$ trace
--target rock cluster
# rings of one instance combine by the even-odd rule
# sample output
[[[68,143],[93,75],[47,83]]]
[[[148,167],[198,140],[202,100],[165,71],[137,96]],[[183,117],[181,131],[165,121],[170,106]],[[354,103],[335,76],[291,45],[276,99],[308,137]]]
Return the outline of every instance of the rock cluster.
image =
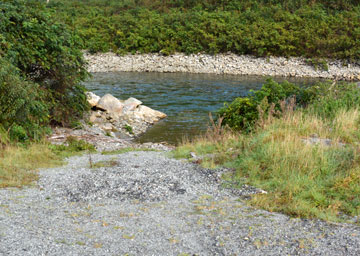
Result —
[[[94,125],[99,127],[109,135],[115,136],[121,138],[125,136],[133,137],[145,132],[147,128],[162,119],[166,117],[166,114],[152,109],[146,106],[142,105],[142,102],[132,97],[126,100],[120,100],[110,94],[107,94],[100,98],[100,97],[91,92],[87,92],[87,99],[92,108],[89,118],[89,122]]]
[[[83,54],[88,62],[88,72],[107,72],[124,71],[147,72],[176,72],[199,73],[229,74],[246,75],[274,76],[295,77],[312,77],[329,79],[350,80],[360,80],[360,60],[346,64],[339,60],[327,60],[328,71],[320,68],[316,68],[303,58],[294,58],[276,57],[260,58],[245,55],[241,56],[231,53],[214,55],[198,54],[186,55],[181,53],[177,53],[169,56],[164,56],[160,54],[142,54],[118,56],[113,53],[100,53],[93,55],[87,53]]]

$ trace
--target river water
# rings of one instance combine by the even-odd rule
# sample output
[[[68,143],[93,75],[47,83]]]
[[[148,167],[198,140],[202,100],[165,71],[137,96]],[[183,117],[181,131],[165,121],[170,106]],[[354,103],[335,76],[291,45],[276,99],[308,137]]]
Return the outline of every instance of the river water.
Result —
[[[152,108],[166,113],[168,117],[153,126],[143,135],[137,139],[140,142],[167,142],[171,144],[176,144],[184,138],[191,138],[205,131],[209,124],[209,112],[215,111],[224,105],[224,102],[230,102],[237,97],[247,95],[251,89],[259,89],[266,80],[266,77],[243,76],[233,75],[200,74],[178,73],[148,73],[126,72],[113,72],[109,73],[93,73],[91,79],[85,83],[86,88],[91,91],[100,96],[109,93],[120,99],[125,99],[132,97],[142,100],[143,104]],[[316,79],[305,79],[287,79],[290,81],[299,84],[312,84],[316,82]],[[273,78],[277,81],[283,81],[285,78]]]

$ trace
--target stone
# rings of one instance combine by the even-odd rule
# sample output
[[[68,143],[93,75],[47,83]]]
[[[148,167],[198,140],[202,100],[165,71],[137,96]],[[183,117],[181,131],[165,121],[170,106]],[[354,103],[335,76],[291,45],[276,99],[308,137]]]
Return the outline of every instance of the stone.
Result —
[[[97,114],[96,116],[97,113],[96,112],[92,112],[89,118],[89,121],[92,123],[94,123],[97,118]]]
[[[103,123],[106,119],[105,115],[100,111],[92,111],[90,117],[89,116],[89,121],[92,123]]]
[[[87,100],[91,107],[92,107],[96,106],[100,99],[100,97],[92,92],[86,92],[86,94]]]
[[[120,100],[110,94],[106,94],[99,100],[95,106],[97,110],[91,110],[89,117],[89,121],[94,124],[107,134],[114,130],[126,132],[123,126],[130,125],[133,129],[133,133],[129,136],[136,136],[146,131],[148,127],[161,119],[167,116],[163,113],[142,105],[142,102],[132,97],[126,100]],[[94,98],[94,93],[88,93],[89,97]]]
[[[130,111],[133,111],[139,106],[135,103],[129,103],[125,105],[124,105],[123,109],[123,113],[126,113]]]
[[[116,113],[121,114],[122,110],[124,105],[121,101],[110,94],[106,94],[100,99],[96,106],[98,108],[108,112],[109,113]]]
[[[106,123],[102,125],[99,127],[105,131],[112,131],[113,129],[113,128],[112,124],[108,123]]]
[[[239,56],[231,53],[212,56],[204,54],[193,54],[188,56],[179,52],[169,56],[163,56],[160,54],[141,54],[119,56],[114,53],[100,53],[93,55],[85,52],[85,57],[89,63],[88,68],[89,72],[129,71],[142,72],[146,71],[157,72],[180,72],[203,73],[212,73],[217,74],[221,73],[245,75],[284,76],[315,77],[331,79],[342,76],[345,73],[345,78],[355,80],[360,80],[360,60],[354,62],[349,66],[343,66],[341,61],[336,60],[329,63],[329,71],[316,70],[310,65],[308,65],[306,59],[294,57],[284,58],[270,57],[272,58],[257,58],[248,55],[244,56]]]

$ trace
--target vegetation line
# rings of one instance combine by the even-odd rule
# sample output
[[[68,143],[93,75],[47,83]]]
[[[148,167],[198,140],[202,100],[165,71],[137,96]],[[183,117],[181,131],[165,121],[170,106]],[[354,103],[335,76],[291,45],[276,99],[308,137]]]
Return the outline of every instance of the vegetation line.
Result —
[[[119,54],[134,53],[160,53],[167,55],[175,52],[192,53],[203,52],[213,54],[230,52],[242,55],[269,56],[300,56],[310,58],[313,63],[322,63],[322,58],[327,58],[349,60],[357,60],[360,55],[360,46],[358,42],[360,37],[360,10],[359,1],[353,0],[295,0],[288,1],[272,0],[229,0],[224,1],[200,0],[161,1],[133,0],[124,1],[112,0],[53,0],[48,4],[48,8],[58,20],[64,22],[80,35],[83,48],[95,52],[105,52],[112,51]]]

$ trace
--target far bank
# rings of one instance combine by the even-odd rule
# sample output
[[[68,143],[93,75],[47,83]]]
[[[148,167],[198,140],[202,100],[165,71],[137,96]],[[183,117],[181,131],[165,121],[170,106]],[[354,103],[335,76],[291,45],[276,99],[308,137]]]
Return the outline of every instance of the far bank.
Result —
[[[99,53],[95,54],[83,53],[88,63],[88,72],[159,72],[172,73],[176,72],[191,73],[225,74],[244,75],[271,76],[294,77],[305,77],[355,81],[360,81],[360,60],[349,63],[339,60],[318,61],[295,57],[288,58],[282,57],[256,57],[247,55],[225,54],[212,55],[204,54],[196,54],[186,55],[182,53],[177,53],[172,55],[166,56],[159,54],[129,54],[121,56],[108,52],[110,53]]]

